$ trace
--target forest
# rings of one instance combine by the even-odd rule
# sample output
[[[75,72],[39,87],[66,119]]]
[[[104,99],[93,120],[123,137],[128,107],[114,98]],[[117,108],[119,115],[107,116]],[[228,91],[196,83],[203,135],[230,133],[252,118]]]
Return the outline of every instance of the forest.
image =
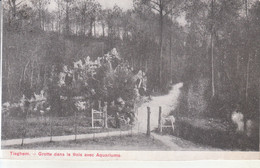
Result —
[[[60,116],[66,115],[61,106],[62,97],[84,96],[89,100],[100,100],[108,102],[121,98],[132,107],[136,100],[137,94],[146,95],[158,95],[167,94],[173,84],[183,82],[182,94],[180,100],[177,115],[181,116],[199,118],[215,118],[223,120],[230,120],[233,111],[237,110],[243,114],[244,122],[251,120],[255,123],[259,123],[260,93],[260,2],[256,0],[133,0],[133,5],[131,9],[125,10],[116,5],[112,8],[106,9],[96,0],[3,0],[3,39],[2,72],[2,102],[19,102],[23,95],[30,100],[34,93],[39,95],[42,89],[48,93],[47,99],[50,103],[52,112]],[[142,88],[136,94],[135,81],[131,79],[139,72],[145,75],[145,80],[142,84]],[[77,73],[77,77],[70,77],[69,73],[70,69]],[[95,62],[98,66],[92,70],[89,62]],[[62,71],[64,74],[64,84],[60,84]],[[89,66],[87,71],[81,68],[82,64]],[[68,70],[63,70],[65,65]]]

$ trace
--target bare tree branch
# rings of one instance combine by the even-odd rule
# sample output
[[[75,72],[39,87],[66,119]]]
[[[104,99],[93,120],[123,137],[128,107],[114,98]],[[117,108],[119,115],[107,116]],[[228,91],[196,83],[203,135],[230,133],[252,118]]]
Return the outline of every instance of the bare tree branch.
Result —
[[[9,4],[11,8],[13,7],[11,1],[12,0],[8,0],[8,4]]]
[[[175,3],[173,7],[169,10],[165,12],[164,16],[168,15],[170,13],[177,7],[177,3]]]
[[[174,0],[168,0],[167,2],[163,3],[163,6],[166,6]]]
[[[22,1],[19,2],[19,3],[18,2],[16,6],[19,7],[19,5],[20,5],[24,2]]]
[[[160,12],[160,9],[159,9],[154,6],[150,6],[151,8],[159,12]]]
[[[177,14],[177,13],[182,10],[187,6],[185,6],[185,2],[187,2],[187,0],[183,1],[182,0],[182,4],[178,4],[177,1],[172,8],[170,10],[166,11],[165,12],[164,16],[165,16],[171,13],[173,14]],[[184,5],[183,7],[179,9],[180,10],[172,13],[172,11],[176,8],[178,8],[176,7],[181,5]]]
[[[161,5],[157,2],[152,0],[149,1],[153,3],[156,5],[160,6]]]

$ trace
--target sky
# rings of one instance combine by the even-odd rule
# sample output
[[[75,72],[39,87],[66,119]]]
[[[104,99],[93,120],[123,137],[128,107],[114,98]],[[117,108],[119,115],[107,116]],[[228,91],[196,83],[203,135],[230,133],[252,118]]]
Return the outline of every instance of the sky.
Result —
[[[113,7],[115,4],[122,8],[123,10],[127,10],[133,8],[133,1],[131,0],[95,0],[97,1],[101,4],[104,9],[110,8],[114,8]]]
[[[125,11],[129,9],[132,9],[133,7],[133,0],[95,0],[100,3],[103,9],[111,9],[115,6],[113,5],[117,5]],[[178,17],[177,16],[177,21],[181,26],[185,26],[187,22],[186,23],[185,16],[183,15]],[[54,0],[51,0],[50,8],[48,9],[53,10],[55,10],[56,6],[56,4]]]
[[[111,9],[115,6],[113,5],[117,5],[125,11],[129,9],[132,9],[133,7],[133,0],[95,0],[98,1],[100,3],[103,9]],[[187,23],[186,22],[184,17],[186,16],[181,16],[177,18],[177,20],[180,24],[181,25],[183,26]],[[50,8],[55,8],[55,4],[54,0],[51,0],[52,3],[51,4],[52,7]]]
[[[133,7],[133,0],[95,0],[100,3],[103,9],[111,9],[115,6],[113,5],[117,5],[125,11],[129,9],[132,9]],[[56,4],[54,0],[51,0],[50,7],[51,10],[55,9]]]

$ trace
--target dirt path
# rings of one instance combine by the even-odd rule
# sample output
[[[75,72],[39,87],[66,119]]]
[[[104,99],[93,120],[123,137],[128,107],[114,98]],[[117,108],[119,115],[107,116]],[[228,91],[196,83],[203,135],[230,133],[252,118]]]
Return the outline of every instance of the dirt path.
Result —
[[[183,83],[179,83],[175,85],[174,84],[169,94],[161,96],[154,97],[153,96],[151,101],[145,103],[139,108],[138,109],[138,125],[139,131],[145,133],[147,129],[147,107],[150,107],[151,111],[151,121],[150,119],[151,126],[151,130],[153,130],[158,127],[159,110],[159,106],[163,107],[162,108],[162,116],[166,116],[173,110],[177,107],[178,103],[178,99],[180,95],[181,91],[180,89],[183,87]],[[218,149],[207,146],[201,145],[196,144],[192,142],[181,139],[182,138],[175,137],[171,135],[161,135],[154,133],[150,134],[155,139],[159,140],[163,143],[171,149],[169,150],[180,151],[217,151],[221,149]]]
[[[137,134],[136,130],[130,130],[128,131],[121,131],[107,132],[99,133],[85,134],[77,135],[76,139],[78,140],[83,139],[90,139],[116,136],[122,136],[126,135]],[[23,144],[41,143],[46,142],[50,142],[51,138],[49,137],[40,137],[38,138],[25,138],[23,142]],[[8,146],[19,145],[22,143],[22,139],[14,139],[10,140],[2,140],[1,143],[2,146]],[[75,140],[75,135],[68,135],[66,136],[54,136],[52,137],[52,141],[68,141]]]
[[[176,151],[221,151],[221,149],[215,148],[208,146],[196,144],[192,142],[176,137],[169,135],[160,135],[153,133],[151,133],[154,139],[161,141],[163,144],[169,147],[169,150]]]
[[[171,111],[175,109],[178,103],[178,98],[181,92],[180,89],[182,88],[183,84],[184,83],[179,83],[175,85],[173,85],[173,86],[169,93],[169,94],[161,96],[152,97],[152,100],[143,104],[142,106],[138,108],[138,115],[137,117],[139,125],[139,129],[141,132],[145,132],[147,127],[147,107],[149,106],[151,110],[151,121],[150,119],[151,126],[151,130],[152,130],[158,127],[159,107],[160,105],[162,108],[162,116],[167,116]]]

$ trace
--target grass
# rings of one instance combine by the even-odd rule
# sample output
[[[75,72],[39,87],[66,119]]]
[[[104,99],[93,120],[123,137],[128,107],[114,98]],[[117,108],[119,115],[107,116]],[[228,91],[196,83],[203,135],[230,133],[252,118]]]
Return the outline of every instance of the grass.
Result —
[[[102,138],[91,140],[81,140],[73,141],[53,142],[29,144],[27,144],[22,146],[18,145],[9,147],[5,147],[2,149],[27,149],[48,150],[53,150],[51,149],[60,150],[70,150],[68,149],[77,150],[115,150],[134,151],[138,150],[139,151],[165,151],[170,149],[161,142],[150,137],[148,137],[144,134],[138,134],[136,135],[130,135],[118,137],[110,137]]]
[[[68,117],[55,117],[51,119],[50,117],[37,117],[36,116],[27,118],[27,120],[19,118],[9,117],[4,118],[2,125],[2,140],[12,139],[16,139],[24,137],[27,138],[45,137],[51,135],[51,127],[52,129],[52,136],[73,135],[75,134],[75,120],[74,116]],[[114,127],[108,123],[109,128],[101,128],[95,129],[91,128],[91,117],[82,116],[78,116],[76,121],[77,129],[77,134],[83,134],[94,133],[118,131],[119,129],[112,128]],[[122,125],[120,129],[123,131],[131,129],[131,126],[127,125]],[[25,136],[24,134],[25,131]]]

